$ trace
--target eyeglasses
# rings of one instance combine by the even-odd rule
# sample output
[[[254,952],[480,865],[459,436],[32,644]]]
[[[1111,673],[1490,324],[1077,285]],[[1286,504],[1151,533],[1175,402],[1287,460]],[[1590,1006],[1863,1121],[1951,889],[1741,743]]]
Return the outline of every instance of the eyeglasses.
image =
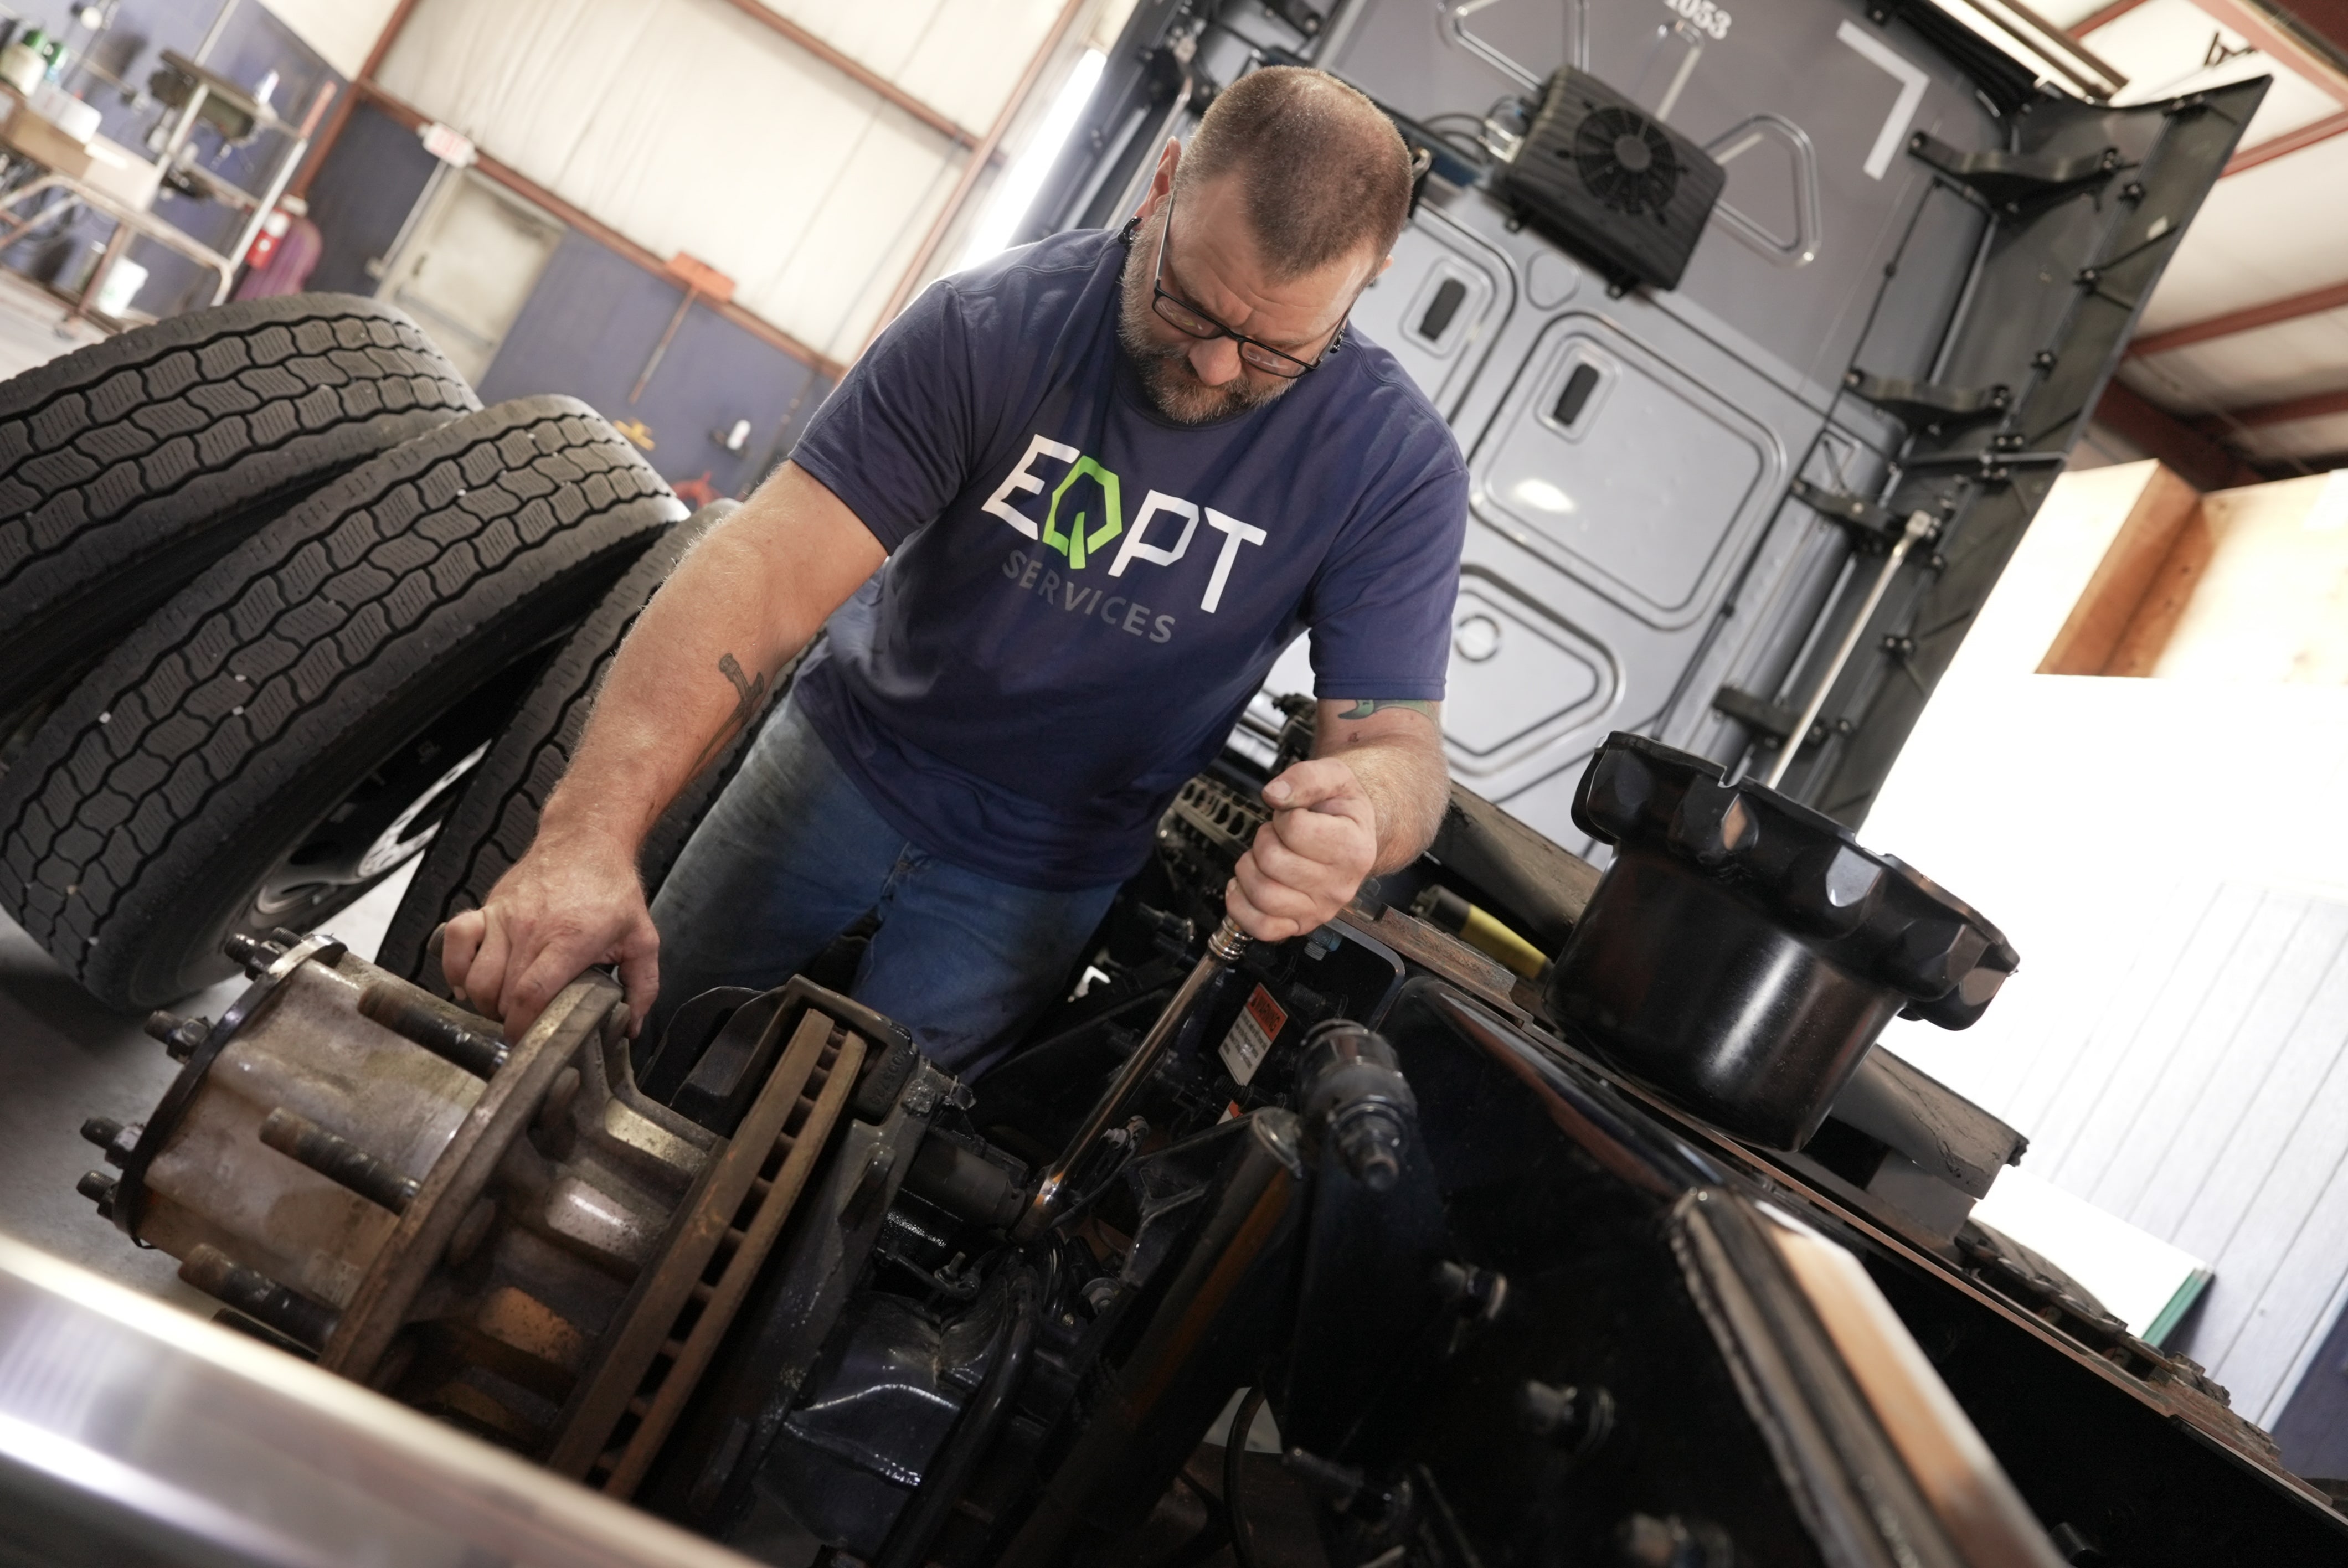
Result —
[[[1287,380],[1300,377],[1317,368],[1320,362],[1338,352],[1350,314],[1350,307],[1326,346],[1313,362],[1304,361],[1230,329],[1163,288],[1163,263],[1171,221],[1174,198],[1169,190],[1165,221],[1162,225],[1153,279],[1153,308],[1157,315],[1187,335],[1204,342],[1227,337],[1236,342],[1241,361],[1251,367]]]

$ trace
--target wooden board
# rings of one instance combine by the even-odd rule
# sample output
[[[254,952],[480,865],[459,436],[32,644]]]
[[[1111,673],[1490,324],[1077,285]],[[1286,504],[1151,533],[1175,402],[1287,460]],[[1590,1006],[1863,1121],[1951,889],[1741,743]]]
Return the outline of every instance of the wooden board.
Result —
[[[2106,663],[2104,674],[2178,679],[2325,684],[2348,684],[2348,470],[2212,493],[2178,529],[2167,558]]]
[[[2106,667],[2157,583],[2168,584],[2167,566],[2181,532],[2195,516],[2201,494],[2172,471],[2157,464],[2121,518],[2095,569],[2038,665],[2038,673],[2080,675],[2114,673]]]

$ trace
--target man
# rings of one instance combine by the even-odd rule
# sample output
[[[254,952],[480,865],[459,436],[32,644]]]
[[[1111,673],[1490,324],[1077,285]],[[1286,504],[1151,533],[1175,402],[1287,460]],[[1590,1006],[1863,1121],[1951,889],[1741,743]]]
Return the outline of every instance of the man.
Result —
[[[1052,238],[931,287],[849,373],[781,470],[677,568],[615,661],[568,774],[545,808],[535,844],[476,910],[448,923],[443,961],[451,987],[518,1032],[585,966],[615,961],[641,1025],[712,984],[778,984],[866,911],[880,915],[855,989],[952,1071],[980,1072],[1059,994],[1118,886],[1147,859],[1156,821],[1181,784],[1211,758],[1282,647],[1309,628],[1320,702],[1317,753],[1266,785],[1275,815],[1240,864],[1226,905],[1251,936],[1279,941],[1326,922],[1370,874],[1404,866],[1428,844],[1448,795],[1437,725],[1465,515],[1465,469],[1446,425],[1390,356],[1344,329],[1352,303],[1383,270],[1409,206],[1408,155],[1390,123],[1364,97],[1323,73],[1279,67],[1250,74],[1220,95],[1186,150],[1169,142],[1134,224]],[[647,910],[634,866],[644,836],[681,787],[758,712],[769,682],[829,620],[829,630]]]

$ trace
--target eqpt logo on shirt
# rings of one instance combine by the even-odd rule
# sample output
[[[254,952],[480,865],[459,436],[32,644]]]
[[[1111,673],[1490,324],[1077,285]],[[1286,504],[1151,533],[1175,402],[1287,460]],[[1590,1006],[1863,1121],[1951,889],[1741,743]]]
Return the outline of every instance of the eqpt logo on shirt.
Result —
[[[1039,434],[1033,437],[1025,456],[982,508],[1066,559],[1069,571],[1081,571],[1108,544],[1121,539],[1107,575],[1121,579],[1135,561],[1168,567],[1184,559],[1201,519],[1224,537],[1200,604],[1201,611],[1215,613],[1241,547],[1263,545],[1268,532],[1221,513],[1152,488],[1146,494],[1128,530],[1123,515],[1120,477],[1095,459]],[[1031,470],[1042,456],[1071,465],[1053,489],[1042,528],[1011,505],[1014,496],[1042,494],[1047,481]],[[1161,514],[1181,519],[1180,531],[1170,547],[1148,542],[1148,536]],[[1171,522],[1159,528],[1161,538],[1171,528]]]

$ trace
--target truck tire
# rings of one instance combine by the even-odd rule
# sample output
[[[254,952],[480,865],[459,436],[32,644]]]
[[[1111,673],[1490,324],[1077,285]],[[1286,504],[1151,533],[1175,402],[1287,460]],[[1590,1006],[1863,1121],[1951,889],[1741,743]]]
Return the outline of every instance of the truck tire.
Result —
[[[697,540],[739,506],[723,499],[704,507],[671,529],[624,575],[565,643],[517,708],[425,854],[379,948],[376,963],[445,996],[448,987],[428,945],[435,930],[453,915],[479,907],[492,886],[529,847],[536,834],[541,811],[575,752],[596,693],[619,648],[651,599]],[[736,768],[765,714],[763,711],[716,760],[690,783],[648,836],[638,864],[648,896],[656,891],[693,831]]]
[[[313,927],[418,850],[551,648],[684,507],[631,447],[583,403],[539,396],[506,403],[446,425],[341,477],[221,558],[112,651],[62,702],[0,784],[0,901],[96,997],[117,1007],[149,1007],[183,996],[232,972],[218,948],[228,932]]]
[[[406,315],[375,300],[318,293],[242,302],[158,323],[79,350],[0,384],[0,738],[21,745],[30,721],[173,590],[259,526],[334,477],[479,405],[462,376]]]

